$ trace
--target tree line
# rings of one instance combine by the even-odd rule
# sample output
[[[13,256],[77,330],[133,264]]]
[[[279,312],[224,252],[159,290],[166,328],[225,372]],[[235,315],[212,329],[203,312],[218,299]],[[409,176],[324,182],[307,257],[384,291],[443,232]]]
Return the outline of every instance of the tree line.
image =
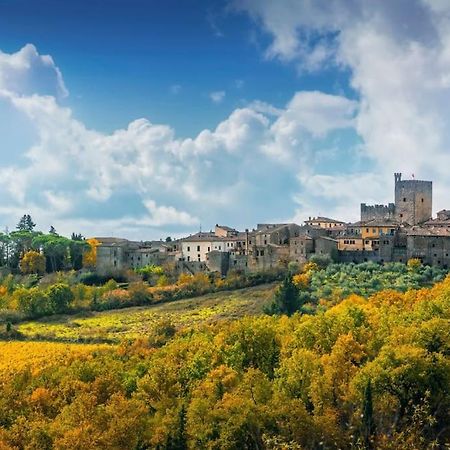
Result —
[[[81,234],[72,233],[71,239],[57,233],[53,225],[47,234],[36,230],[36,225],[29,214],[25,214],[18,223],[15,230],[0,233],[0,266],[5,267],[14,272],[20,271],[24,273],[36,273],[41,274],[45,272],[49,273],[66,270],[80,270],[83,266],[83,254],[90,249],[89,244]]]

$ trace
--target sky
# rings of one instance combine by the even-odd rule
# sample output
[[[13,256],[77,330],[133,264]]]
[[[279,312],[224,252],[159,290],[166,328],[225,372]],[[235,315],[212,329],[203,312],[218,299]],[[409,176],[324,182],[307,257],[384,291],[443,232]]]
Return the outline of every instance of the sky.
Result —
[[[117,236],[142,240],[174,237],[212,228],[218,223],[245,229],[262,222],[302,222],[310,216],[325,215],[348,221],[359,220],[359,203],[386,203],[393,200],[394,172],[434,181],[434,212],[449,206],[450,121],[450,2],[446,0],[293,0],[163,0],[64,0],[0,0],[0,228],[13,228],[22,214],[30,213],[44,232],[52,225],[62,234],[81,233],[86,236]]]

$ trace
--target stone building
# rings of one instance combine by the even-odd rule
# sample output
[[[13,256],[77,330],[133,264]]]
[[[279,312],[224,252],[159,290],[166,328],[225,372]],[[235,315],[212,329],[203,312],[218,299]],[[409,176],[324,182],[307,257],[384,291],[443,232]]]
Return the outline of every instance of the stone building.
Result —
[[[450,229],[443,227],[428,227],[416,226],[407,231],[407,259],[415,258],[420,259],[422,263],[445,268],[450,268]]]
[[[395,173],[395,212],[396,220],[401,223],[406,223],[410,225],[416,225],[424,222],[432,218],[432,182],[419,180],[402,180],[402,173]]]
[[[317,216],[319,217],[309,217],[309,219],[305,221],[305,225],[307,225],[316,228],[323,228],[329,230],[343,230],[346,224],[343,222],[332,218]]]
[[[402,173],[394,173],[395,189],[395,203],[390,203],[387,205],[368,205],[364,203],[361,204],[361,221],[366,222],[372,220],[393,220],[399,223],[403,223],[411,225],[416,225],[431,219],[432,215],[432,182],[420,180],[402,180]]]
[[[132,269],[144,267],[148,265],[161,265],[173,258],[173,244],[167,243],[160,241],[149,241],[145,242],[131,241],[126,239],[110,237],[97,237],[96,240],[101,244],[97,247],[96,270],[100,273],[106,273],[128,269]]]
[[[361,210],[361,221],[380,220],[390,220],[395,219],[395,203],[390,203],[387,205],[382,205],[378,204],[374,205],[367,205],[366,203],[362,203],[360,208]]]
[[[305,263],[314,251],[314,238],[308,234],[303,234],[292,238],[290,242],[290,250],[289,255],[290,261],[294,261],[300,263]]]

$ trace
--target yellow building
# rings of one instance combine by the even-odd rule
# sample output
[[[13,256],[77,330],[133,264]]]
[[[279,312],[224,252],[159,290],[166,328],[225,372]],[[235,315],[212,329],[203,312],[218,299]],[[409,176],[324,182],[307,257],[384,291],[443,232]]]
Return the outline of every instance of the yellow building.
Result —
[[[360,227],[362,239],[373,238],[380,238],[380,236],[393,236],[397,230],[399,226],[396,222],[389,220],[380,221],[378,220],[372,220],[372,221],[361,223]]]
[[[345,222],[340,221],[333,219],[325,217],[319,217],[321,216],[317,217],[312,217],[314,218],[309,217],[309,220],[306,220],[305,223],[307,225],[318,228],[333,229],[343,229],[345,225]]]
[[[358,235],[343,235],[337,237],[338,243],[338,250],[343,251],[362,251],[364,248],[364,241],[362,237]]]

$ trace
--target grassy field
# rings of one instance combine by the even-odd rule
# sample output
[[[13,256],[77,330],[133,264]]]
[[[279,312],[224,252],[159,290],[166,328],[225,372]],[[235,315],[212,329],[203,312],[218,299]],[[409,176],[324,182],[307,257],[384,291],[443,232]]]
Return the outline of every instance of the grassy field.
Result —
[[[247,315],[261,314],[263,305],[273,296],[275,284],[271,284],[227,292],[221,292],[183,300],[146,307],[138,307],[87,314],[54,316],[36,321],[22,323],[17,329],[24,337],[31,339],[54,340],[71,342],[82,341],[93,341],[118,342],[125,338],[135,338],[150,333],[159,320],[168,318],[177,327],[191,326],[201,323],[212,323],[222,320],[231,320]]]

